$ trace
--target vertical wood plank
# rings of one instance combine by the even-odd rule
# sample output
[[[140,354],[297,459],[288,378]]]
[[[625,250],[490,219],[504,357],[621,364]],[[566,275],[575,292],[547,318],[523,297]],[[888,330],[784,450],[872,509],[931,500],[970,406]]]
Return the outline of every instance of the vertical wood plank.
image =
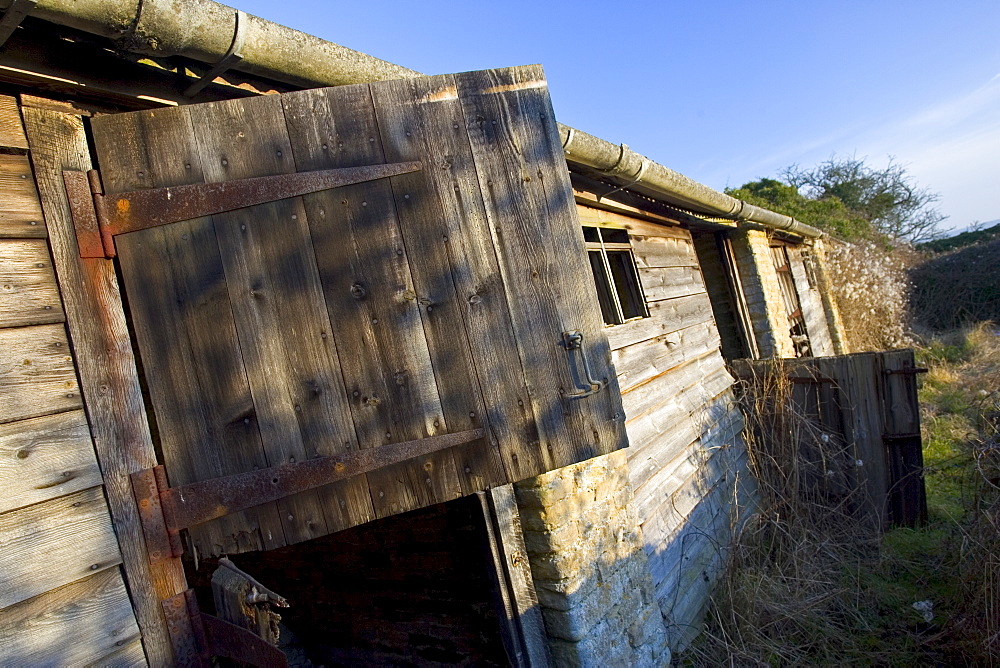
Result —
[[[889,474],[887,458],[882,439],[883,428],[882,409],[882,367],[875,353],[851,355],[850,360],[849,372],[857,388],[855,407],[864,423],[864,428],[860,432],[859,447],[863,453],[861,457],[866,474],[867,485],[874,513],[882,528],[887,527],[888,494],[889,490]]]
[[[28,156],[22,155],[0,154],[0,210],[0,238],[44,238],[47,233],[37,192],[33,180]]]
[[[917,394],[916,374],[911,371],[916,367],[913,349],[889,351],[879,354],[886,371],[903,372],[903,373],[886,373],[884,383],[885,389],[883,413],[886,433],[894,435],[918,434],[920,430],[919,404]],[[906,373],[908,369],[912,373]]]
[[[240,350],[215,229],[210,218],[201,218],[116,237],[116,243],[132,320],[156,418],[160,444],[171,485],[179,485],[268,466]],[[106,116],[94,119],[93,128],[105,191],[109,194],[144,187],[161,187],[204,181],[202,158],[193,134],[189,107]],[[277,547],[286,544],[275,504],[271,503],[195,527],[188,532],[200,556]]]
[[[455,450],[465,494],[508,482],[503,466],[512,467],[517,458],[537,457],[538,440],[505,301],[504,289],[488,233],[482,199],[453,77],[441,76],[373,84],[371,88],[380,135],[387,162],[418,160],[424,165],[423,171],[390,179],[392,191],[420,305],[431,357],[447,425],[453,431],[489,426],[490,442],[469,444]],[[506,455],[501,463],[497,448]]]
[[[388,182],[381,180],[320,192],[304,197],[329,313],[339,347],[346,352],[341,360],[360,446],[366,448],[448,432],[421,318],[420,307]],[[282,97],[297,171],[385,163],[369,87],[361,85],[292,93]],[[463,491],[451,452],[443,452],[367,474],[376,514],[381,517],[461,496]]]
[[[304,209],[298,197],[212,217],[219,241],[243,359],[246,365],[267,460],[271,466],[341,453],[358,447]],[[268,96],[191,107],[192,120],[202,155],[205,178],[211,182],[295,172],[279,97]],[[327,486],[322,492],[307,492],[277,501],[287,542],[303,541],[375,518],[365,476]]]
[[[112,263],[102,259],[81,260],[60,171],[64,169],[87,170],[91,165],[81,118],[47,110],[24,108],[24,115],[41,201],[51,233],[50,241],[93,435],[134,606],[148,658],[153,665],[171,665],[172,653],[159,600],[183,590],[185,583],[174,571],[151,569],[128,475],[133,472],[154,466],[156,462],[114,270]]]
[[[529,376],[529,386],[544,445],[542,453],[545,470],[558,468],[624,447],[628,444],[617,382],[592,280],[589,276],[583,239],[544,76],[538,65],[455,75],[493,238],[505,283],[523,365]],[[581,330],[584,335],[583,349],[597,378],[608,384],[605,390],[580,400],[567,397],[584,389],[582,364],[560,346],[562,331]]]

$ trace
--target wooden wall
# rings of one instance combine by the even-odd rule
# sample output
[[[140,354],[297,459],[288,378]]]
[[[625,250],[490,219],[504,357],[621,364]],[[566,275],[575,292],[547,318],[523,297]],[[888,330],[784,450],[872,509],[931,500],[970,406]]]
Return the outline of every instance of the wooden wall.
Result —
[[[719,349],[720,339],[690,232],[684,229],[619,217],[628,227],[651,317],[607,329],[622,392],[630,444],[627,452],[636,513],[640,520],[657,598],[669,630],[672,651],[682,649],[695,633],[710,590],[725,562],[725,549],[731,524],[734,493],[744,481],[745,455],[739,435],[744,423],[730,388],[733,382]],[[581,219],[594,217],[593,211],[582,210]]]
[[[18,105],[13,97],[0,96],[0,661],[5,665],[62,665],[77,664],[132,665],[145,663],[139,631],[122,576],[120,551],[112,525],[67,334],[64,313]]]

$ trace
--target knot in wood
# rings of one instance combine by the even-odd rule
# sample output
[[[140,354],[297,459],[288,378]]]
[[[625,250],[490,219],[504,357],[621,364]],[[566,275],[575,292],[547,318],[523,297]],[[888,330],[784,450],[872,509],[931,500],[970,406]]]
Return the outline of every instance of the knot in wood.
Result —
[[[357,282],[352,285],[350,290],[352,295],[355,299],[363,299],[367,296],[367,291],[364,285],[359,282]]]

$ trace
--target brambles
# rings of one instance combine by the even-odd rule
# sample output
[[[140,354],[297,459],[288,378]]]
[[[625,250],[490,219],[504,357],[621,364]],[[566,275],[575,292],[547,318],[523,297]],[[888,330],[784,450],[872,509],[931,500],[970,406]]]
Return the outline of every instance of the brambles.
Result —
[[[851,351],[885,350],[909,346],[913,343],[908,330],[909,279],[906,272],[914,256],[900,249],[891,249],[874,242],[847,243],[828,240],[825,261],[830,280],[829,286],[839,310]]]

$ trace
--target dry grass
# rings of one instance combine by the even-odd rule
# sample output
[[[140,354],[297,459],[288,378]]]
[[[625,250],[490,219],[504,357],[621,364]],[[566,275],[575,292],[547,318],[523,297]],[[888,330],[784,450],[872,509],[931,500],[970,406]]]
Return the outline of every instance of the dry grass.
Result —
[[[746,432],[750,466],[759,486],[757,514],[743,528],[731,551],[731,563],[714,596],[704,634],[684,658],[696,665],[795,665],[849,662],[841,643],[831,643],[829,639],[843,637],[847,629],[865,624],[861,568],[878,558],[878,545],[872,525],[859,521],[852,512],[862,492],[851,484],[853,476],[845,473],[854,459],[843,445],[798,411],[792,400],[792,386],[776,364],[757,377],[744,394],[745,410],[751,421]]]
[[[758,513],[738,534],[730,553],[730,566],[713,596],[704,632],[680,660],[697,666],[890,665],[1000,665],[1000,396],[1000,339],[987,324],[955,335],[951,341],[932,341],[920,353],[932,370],[921,392],[930,523],[918,529],[893,529],[881,537],[851,512],[862,492],[845,472],[845,449],[799,412],[791,399],[791,384],[773,371],[757,379],[756,391],[746,395],[746,413],[754,418],[747,431],[751,467],[760,487]],[[928,622],[912,604],[931,601],[934,616]]]

